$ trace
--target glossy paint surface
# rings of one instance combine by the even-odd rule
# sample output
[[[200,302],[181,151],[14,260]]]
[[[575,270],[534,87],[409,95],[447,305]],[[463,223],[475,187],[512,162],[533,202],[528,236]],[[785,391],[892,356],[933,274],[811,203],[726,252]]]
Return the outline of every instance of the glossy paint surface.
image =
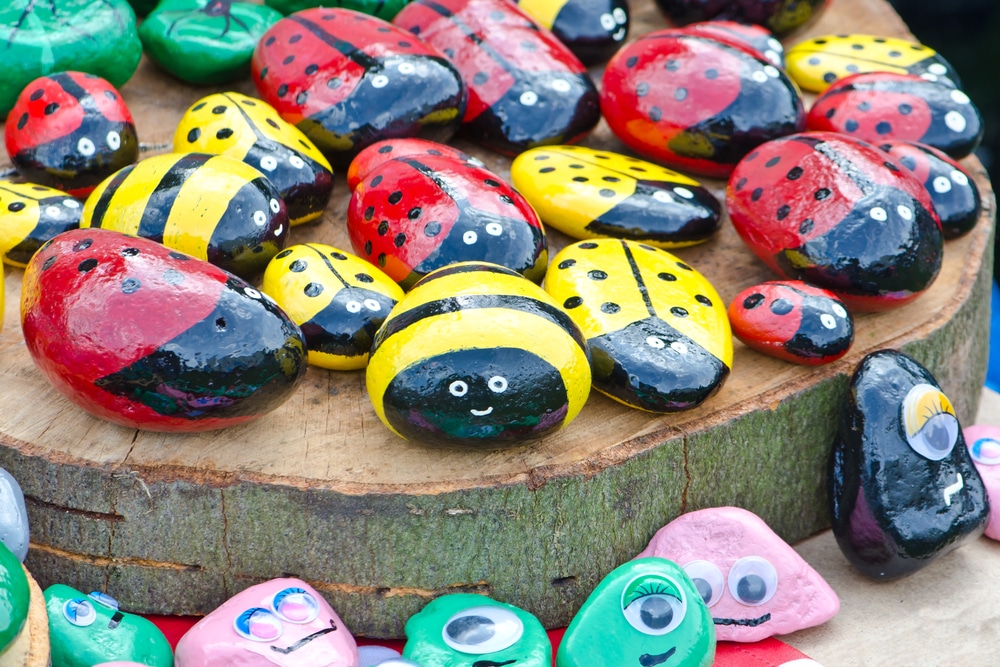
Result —
[[[550,30],[584,64],[589,66],[606,61],[625,42],[629,27],[629,8],[626,0],[518,0],[518,6],[542,26]]]
[[[964,429],[963,433],[965,441],[974,464],[981,477],[985,487],[991,508],[1000,508],[1000,427],[988,425],[974,425]],[[994,540],[1000,540],[1000,511],[993,510],[990,514],[990,518],[986,525],[985,535]]]
[[[685,25],[680,32],[714,39],[738,48],[748,49],[758,58],[769,61],[776,66],[784,68],[784,47],[771,31],[761,25],[747,24],[725,20],[710,20]]]
[[[447,156],[479,166],[484,166],[481,161],[454,147],[436,142],[417,138],[405,138],[401,139],[391,139],[375,143],[361,151],[352,161],[347,172],[347,184],[352,192],[366,177],[369,173],[384,162],[394,159],[404,157]]]
[[[82,204],[65,192],[37,184],[0,181],[0,256],[5,264],[23,268],[42,244],[58,234],[79,227],[82,211]]]
[[[410,0],[338,0],[336,6],[374,16],[386,21],[391,21],[395,15]],[[264,0],[264,4],[277,10],[286,15],[307,9],[330,4],[319,0]]]
[[[829,4],[828,0],[733,0],[722,2],[715,0],[656,0],[660,9],[673,24],[682,25],[694,22],[720,19],[762,25],[777,34],[784,35],[797,29],[816,18]]]
[[[24,497],[21,489],[16,479],[5,470],[0,467],[0,542],[10,550],[19,561],[23,562],[28,552],[29,544],[29,526]]]
[[[0,543],[0,654],[18,637],[26,622],[30,600],[30,592],[27,580],[20,561],[16,555],[2,543]]]

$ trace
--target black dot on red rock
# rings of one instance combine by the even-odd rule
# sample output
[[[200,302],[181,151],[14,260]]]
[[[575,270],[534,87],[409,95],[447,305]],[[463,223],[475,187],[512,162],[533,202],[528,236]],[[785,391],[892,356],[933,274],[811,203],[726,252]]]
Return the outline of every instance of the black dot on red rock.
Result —
[[[412,45],[412,43],[407,41],[400,41],[399,40],[398,45],[403,48],[410,48]]]
[[[492,187],[497,187],[501,186],[499,182],[493,179],[484,179],[484,183],[489,186]]]
[[[758,306],[764,301],[764,296],[759,293],[754,293],[745,298],[743,303],[743,307],[748,310],[752,310]]]
[[[831,119],[835,116],[836,112],[836,108],[829,108],[825,114],[826,119]]]
[[[80,252],[89,248],[93,245],[93,239],[85,239],[78,242],[73,246],[72,250],[75,252]]]
[[[570,268],[576,264],[576,260],[572,259],[568,259],[563,261],[558,264],[558,268],[564,270]]]
[[[845,130],[849,132],[855,132],[859,126],[858,122],[853,119],[849,119],[844,126]]]
[[[891,171],[895,172],[899,172],[899,171],[898,167],[894,164],[890,162],[884,162],[883,165]]]
[[[500,195],[499,200],[500,198],[500,201],[506,204],[510,205],[514,204],[512,198],[506,195]]]
[[[789,170],[790,171],[786,174],[786,178],[793,181],[799,179],[803,174],[803,167],[797,166]]]
[[[389,229],[389,224],[387,220],[382,220],[379,224],[377,228],[377,232],[379,236],[384,236],[388,233]]]
[[[857,105],[857,109],[860,111],[866,111],[870,110],[871,106],[870,102],[866,101],[863,101]]]
[[[216,134],[216,139],[223,140],[233,136],[234,132],[231,128],[224,128],[219,130]]]
[[[814,192],[814,198],[819,201],[825,200],[827,198],[832,194],[831,190],[827,188],[821,188]]]
[[[898,106],[898,110],[901,115],[907,115],[911,113],[913,109],[911,105],[904,103]]]
[[[392,152],[393,148],[391,145],[384,145],[379,148],[378,151],[379,154],[386,154]]]
[[[53,102],[49,104],[44,108],[44,115],[50,115],[57,111],[59,107],[58,103]]]
[[[754,160],[759,156],[759,152],[757,151],[753,151],[755,152],[752,152],[744,158],[744,161],[749,162]]]
[[[276,40],[276,38],[272,35],[267,38],[264,43],[265,46],[270,46],[274,44]]]
[[[779,156],[775,156],[770,159],[765,163],[765,167],[769,168],[774,166],[778,164],[779,163],[781,158]]]
[[[277,96],[282,97],[286,95],[288,91],[288,86],[285,84],[280,84],[277,90]]]
[[[790,211],[790,207],[787,205],[782,205],[777,212],[777,218],[779,221],[784,219],[789,215]]]
[[[380,253],[377,258],[377,262],[380,268],[385,268],[386,264],[387,257],[385,253]]]
[[[650,108],[648,115],[651,121],[655,122],[659,122],[662,118],[662,110],[658,106],[654,106]]]
[[[414,207],[408,211],[407,215],[409,219],[414,220],[418,219],[422,213],[422,209],[419,207]]]
[[[771,312],[777,315],[785,315],[791,312],[795,306],[789,300],[782,298],[774,300],[770,305]]]
[[[261,71],[259,77],[262,82],[266,76],[268,72],[268,68],[264,67]]]
[[[56,256],[51,256],[45,260],[42,266],[42,270],[48,270],[53,266],[56,261]]]
[[[29,98],[32,101],[36,101],[40,99],[44,96],[44,89],[39,88],[32,92]]]
[[[19,212],[25,208],[25,204],[22,202],[14,202],[8,205],[8,210],[12,212]]]
[[[686,99],[688,95],[688,90],[683,87],[679,87],[674,92],[674,98],[678,101],[682,101]]]
[[[900,159],[900,161],[908,170],[915,171],[917,167],[917,161],[913,157],[909,156],[905,156]]]
[[[442,152],[436,149],[430,149],[426,152],[430,155],[438,156],[442,156],[443,154]]]
[[[620,306],[613,302],[606,302],[601,305],[601,311],[607,314],[614,314],[620,311]]]
[[[369,283],[369,284],[374,282],[374,278],[370,275],[365,273],[359,273],[354,276],[360,282],[365,283]]]
[[[400,233],[395,236],[394,241],[394,245],[398,248],[402,247],[405,243],[406,239],[406,234]]]
[[[568,298],[564,301],[563,306],[568,309],[578,308],[583,303],[583,299],[578,296],[574,296]]]
[[[176,252],[172,252],[167,256],[172,259],[180,261],[189,261],[190,257],[181,253]]]
[[[669,71],[677,71],[680,67],[680,63],[675,59],[669,59],[665,65],[665,69]]]
[[[711,68],[705,71],[705,75],[707,79],[713,80],[718,77],[718,70],[714,69],[715,68]]]
[[[638,58],[636,56],[632,56],[626,59],[626,67],[630,68],[634,67],[637,63],[638,62]]]
[[[338,77],[333,77],[327,81],[327,87],[331,89],[335,89],[339,88],[342,84],[342,80]]]
[[[308,266],[307,262],[303,260],[295,260],[289,265],[289,270],[296,273],[305,271]]]
[[[636,87],[636,92],[637,96],[642,97],[647,95],[649,91],[649,87],[648,83],[642,82],[644,83],[639,83]]]
[[[296,103],[300,105],[304,105],[308,99],[308,92],[304,91],[299,93],[296,97]]]
[[[807,218],[800,223],[799,230],[799,234],[806,234],[811,231],[814,225],[814,220]]]
[[[318,283],[310,283],[305,286],[304,291],[305,296],[312,297],[317,297],[324,291],[324,287]]]
[[[505,14],[500,11],[492,11],[489,15],[490,19],[498,21],[505,19]]]
[[[473,83],[476,85],[482,85],[486,83],[489,79],[488,75],[484,72],[477,72],[473,77]]]
[[[830,83],[834,82],[837,78],[836,74],[832,72],[828,72],[823,75],[823,79],[826,83]]]
[[[441,227],[440,223],[436,222],[430,222],[425,226],[424,231],[425,236],[432,237],[436,236],[440,233]]]
[[[712,307],[712,301],[706,296],[699,294],[695,296],[695,300],[701,304],[708,307]]]
[[[82,273],[86,273],[92,270],[98,266],[98,261],[92,258],[82,261],[78,266],[78,270]]]
[[[658,272],[658,278],[664,281],[672,282],[677,280],[676,275],[666,272]]]
[[[304,73],[309,76],[315,74],[318,70],[318,64],[310,64],[305,68]]]
[[[372,242],[369,240],[365,242],[364,246],[364,250],[367,255],[371,255],[373,250]]]
[[[171,285],[179,285],[184,282],[185,278],[183,273],[174,269],[167,269],[163,275],[164,281]]]
[[[751,194],[751,200],[755,202],[759,200],[763,193],[763,189],[759,187],[753,190]]]
[[[603,188],[599,190],[599,196],[606,198],[610,198],[615,196],[615,193],[612,189]]]
[[[365,209],[364,215],[364,219],[367,221],[371,221],[373,217],[374,213],[374,206],[370,206]]]
[[[688,317],[688,311],[681,307],[672,307],[670,310],[671,314],[677,317]]]
[[[28,113],[23,113],[19,119],[17,125],[17,129],[23,129],[26,125],[29,119]]]
[[[376,187],[381,183],[383,179],[381,175],[376,175],[378,176],[374,177],[370,183],[371,188],[372,187]]]
[[[289,55],[283,59],[282,64],[286,66],[290,64],[295,61],[295,56],[293,55]]]
[[[139,280],[132,278],[128,278],[122,282],[121,289],[124,294],[132,294],[139,290],[141,286],[141,282]]]
[[[892,127],[890,123],[886,121],[880,121],[876,126],[876,132],[881,135],[888,134],[892,132]]]
[[[395,191],[389,195],[388,199],[389,203],[394,205],[400,202],[403,196],[401,191]]]

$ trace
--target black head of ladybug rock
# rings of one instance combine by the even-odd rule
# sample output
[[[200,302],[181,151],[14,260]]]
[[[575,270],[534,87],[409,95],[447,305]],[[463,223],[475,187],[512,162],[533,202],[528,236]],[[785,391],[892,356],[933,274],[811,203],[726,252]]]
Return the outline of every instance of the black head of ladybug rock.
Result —
[[[983,532],[990,512],[985,487],[969,455],[954,408],[929,371],[907,355],[891,350],[883,350],[866,356],[852,375],[830,461],[828,483],[831,518],[838,545],[853,565],[871,579],[884,580],[908,575]]]

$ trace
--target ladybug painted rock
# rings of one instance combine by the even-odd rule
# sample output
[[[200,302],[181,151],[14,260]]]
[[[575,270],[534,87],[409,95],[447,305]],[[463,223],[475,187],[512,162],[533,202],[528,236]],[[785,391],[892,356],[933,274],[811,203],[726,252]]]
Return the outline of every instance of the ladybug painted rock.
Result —
[[[348,230],[352,245],[359,256],[375,264],[405,289],[435,269],[461,261],[483,261],[502,265],[538,283],[543,279],[548,254],[544,230],[531,205],[500,177],[483,167],[451,157],[428,155],[396,158],[383,163],[368,173],[352,194],[347,213]]]
[[[118,172],[101,184],[88,199],[84,207],[81,227],[100,227],[151,239],[219,266],[249,280],[263,271],[272,257],[285,247],[288,236],[288,222],[286,208],[275,186],[257,170],[233,158],[198,153],[156,155]]]
[[[682,247],[705,241],[719,228],[721,206],[713,195],[696,181],[673,171],[651,163],[609,152],[574,146],[557,146],[531,149],[517,157],[511,165],[511,176],[515,188],[524,195],[545,223],[574,238],[624,238],[666,248]]]
[[[885,142],[879,147],[912,173],[924,186],[933,202],[941,223],[945,239],[956,238],[972,230],[978,221],[981,205],[981,198],[976,183],[961,165],[941,151],[926,145],[905,141]]]
[[[282,119],[275,110],[263,101],[228,91],[203,98],[190,107],[182,118],[174,135],[174,151],[180,153],[193,151],[228,156],[242,161],[260,171],[276,186],[287,207],[290,224],[295,225],[320,218],[331,196],[334,182],[331,165],[312,142],[295,127]]]
[[[25,271],[21,302],[21,321],[26,345],[40,371],[64,396],[92,414],[130,428],[166,431],[198,431],[221,428],[249,421],[278,407],[295,389],[306,369],[305,343],[298,327],[270,300],[242,280],[214,266],[149,240],[100,229],[79,229],[59,235],[37,253]]]
[[[645,244],[604,239],[574,243],[556,255],[546,275],[545,288],[581,328],[589,344],[593,360],[594,388],[629,406],[660,413],[680,411],[698,406],[720,389],[730,373],[733,352],[731,333],[724,304],[715,289],[702,275],[674,255]]]
[[[553,33],[585,65],[595,65],[606,61],[623,44],[629,30],[629,8],[626,0],[517,0],[518,6],[533,19]]]
[[[42,244],[62,232],[79,227],[82,210],[81,203],[64,192],[44,186],[30,183],[22,184],[0,181],[0,255],[4,263],[23,268]]]
[[[357,153],[370,144],[388,138],[414,136],[445,141],[457,130],[465,110],[465,88],[458,70],[429,45],[383,20],[349,10],[316,8],[299,12],[276,23],[258,44],[251,63],[253,79],[262,97],[317,145],[336,168],[345,168]]]
[[[684,26],[680,31],[687,34],[697,35],[725,43],[738,48],[749,49],[756,57],[766,60],[779,67],[784,67],[784,47],[772,32],[760,25],[747,24],[724,20],[712,20],[694,23]]]
[[[873,143],[894,140],[916,141],[939,149],[957,159],[968,156],[980,142],[984,131],[981,115],[964,92],[914,76],[880,72],[849,76],[830,86],[815,102],[808,115],[809,130],[839,132]]]
[[[678,25],[714,20],[723,20],[760,25],[779,35],[787,34],[799,28],[816,18],[825,8],[830,0],[722,0],[656,0],[660,9],[673,24]]]
[[[714,40],[668,30],[647,34],[619,51],[605,69],[601,98],[602,111],[612,131],[630,148],[654,160],[679,169],[717,178],[728,175],[738,161],[760,143],[805,129],[805,112],[796,88],[777,67],[742,50]]]
[[[5,143],[12,162],[24,178],[68,192],[75,197],[86,197],[97,184],[116,171],[136,161],[140,151],[133,118],[120,95],[110,83],[96,76],[79,72],[61,72],[36,79],[27,85],[18,98],[5,125]]]
[[[729,307],[728,314],[733,332],[744,344],[758,352],[794,363],[809,365],[819,365],[831,362],[845,355],[853,342],[853,319],[841,301],[831,292],[797,281],[773,281],[750,287],[738,294]]]
[[[263,279],[262,290],[276,301],[302,330],[306,341],[309,363],[329,369],[348,370],[363,368],[367,363],[374,335],[393,307],[403,296],[403,290],[386,275],[364,260],[336,248],[321,244],[295,245],[279,253],[269,264]]]
[[[380,419],[395,433],[433,445],[491,448],[540,437],[569,423],[578,415],[589,394],[591,382],[590,360],[586,341],[575,324],[541,288],[506,268],[486,263],[466,262],[446,267],[428,275],[399,303],[377,333],[367,371],[367,392]]]
[[[928,80],[956,87],[960,87],[960,81],[953,67],[932,49],[921,44],[896,38],[862,34],[825,35],[801,42],[789,49],[786,55],[787,71],[802,89],[814,92],[822,92],[837,80],[857,73],[882,72],[917,75]]]
[[[514,5],[503,0],[414,0],[393,19],[395,24],[419,36],[444,53],[458,68],[469,89],[469,102],[462,123],[462,131],[468,138],[493,150],[512,155],[537,145],[574,142],[590,131],[600,119],[598,92],[582,64],[553,34],[540,26]]]
[[[359,153],[351,163],[347,172],[347,184],[351,191],[373,170],[384,162],[401,157],[413,156],[417,157],[428,156],[447,156],[479,166],[484,166],[481,161],[456,148],[436,142],[415,138],[404,138],[387,140],[371,145]]]
[[[838,134],[817,132],[793,136],[767,143],[741,161],[730,178],[727,190],[727,208],[735,229],[749,248],[782,278],[805,281],[833,292],[850,307],[862,310],[884,310],[908,303],[929,287],[942,267],[943,241],[939,222],[929,195],[914,178],[874,146]]]

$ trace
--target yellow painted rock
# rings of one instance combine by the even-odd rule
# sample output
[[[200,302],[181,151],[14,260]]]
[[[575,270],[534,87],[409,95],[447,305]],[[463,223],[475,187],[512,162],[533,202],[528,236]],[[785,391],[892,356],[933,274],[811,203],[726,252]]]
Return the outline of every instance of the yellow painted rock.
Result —
[[[82,204],[67,193],[53,188],[32,183],[16,183],[0,180],[0,256],[4,263],[17,267],[24,268],[41,245],[58,234],[79,227],[82,210]]]

